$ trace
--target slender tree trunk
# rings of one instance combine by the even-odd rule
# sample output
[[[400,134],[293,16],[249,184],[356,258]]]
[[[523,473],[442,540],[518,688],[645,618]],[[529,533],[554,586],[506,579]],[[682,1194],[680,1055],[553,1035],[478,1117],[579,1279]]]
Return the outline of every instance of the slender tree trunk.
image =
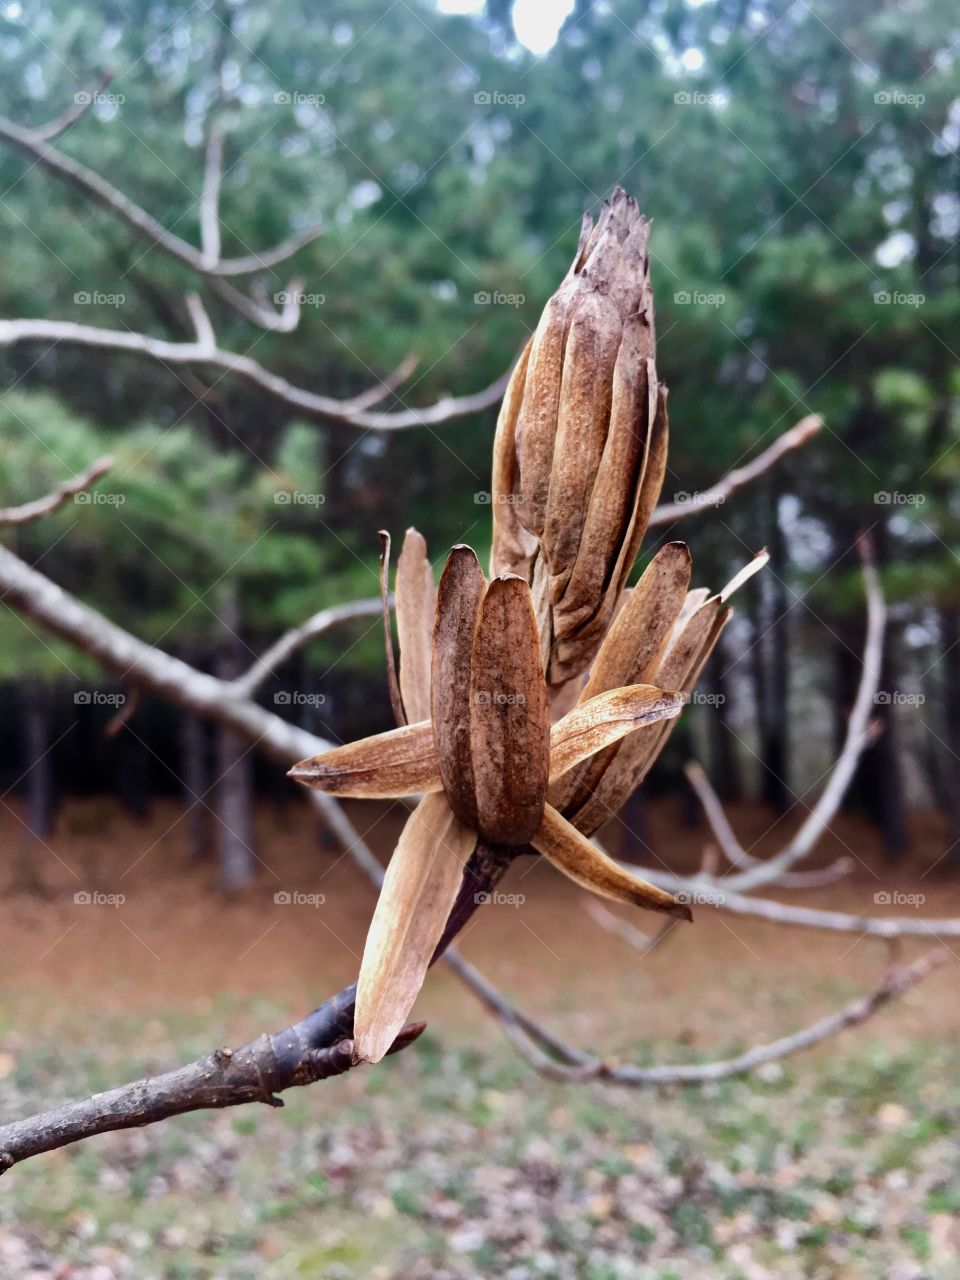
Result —
[[[942,694],[942,720],[946,749],[935,743],[936,769],[939,779],[938,796],[949,822],[948,846],[952,848],[951,860],[954,866],[960,865],[960,772],[956,763],[960,756],[960,609],[943,608],[940,615],[943,659]]]
[[[253,798],[253,760],[249,744],[244,738],[229,729],[217,728],[217,760],[216,807],[218,822],[218,842],[221,886],[226,893],[234,892],[249,886],[255,877],[256,861],[254,849]],[[223,679],[233,679],[239,674],[244,664],[236,637],[240,624],[240,612],[235,592],[230,592],[221,603],[220,616],[224,626],[224,634],[217,660],[217,674]]]
[[[149,817],[150,805],[150,757],[145,744],[136,736],[121,729],[122,738],[117,777],[117,790],[123,809],[138,821],[144,821]]]
[[[707,668],[706,675],[709,692],[715,697],[715,703],[710,710],[709,726],[712,763],[712,782],[720,798],[727,802],[742,800],[743,791],[741,771],[736,748],[736,740],[729,723],[730,707],[726,635],[721,635],[717,648]]]
[[[768,542],[771,558],[771,572],[763,578],[766,608],[764,644],[767,657],[766,669],[765,708],[761,754],[764,764],[762,787],[762,798],[779,812],[785,812],[793,799],[789,783],[789,597],[786,583],[789,572],[789,558],[779,519],[778,494],[775,489],[770,495],[767,525]]]
[[[52,833],[55,818],[56,802],[53,763],[50,751],[51,737],[51,719],[50,696],[47,686],[40,681],[28,680],[22,685],[24,763],[26,771],[24,779],[27,827],[33,837],[42,840]]]
[[[192,856],[196,859],[205,859],[212,853],[210,809],[206,805],[213,803],[212,797],[205,800],[206,793],[210,785],[209,776],[208,743],[206,725],[200,717],[185,711],[180,717],[180,751],[181,760],[180,773],[184,789],[184,802],[187,809],[187,833]]]

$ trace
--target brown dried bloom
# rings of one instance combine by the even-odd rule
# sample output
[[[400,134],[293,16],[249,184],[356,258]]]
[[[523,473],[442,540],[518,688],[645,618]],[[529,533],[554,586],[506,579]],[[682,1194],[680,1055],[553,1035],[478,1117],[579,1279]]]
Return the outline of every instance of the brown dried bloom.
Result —
[[[430,718],[329,751],[294,767],[289,776],[336,796],[391,798],[426,794],[409,818],[390,863],[368,936],[358,983],[354,1036],[357,1059],[378,1061],[393,1043],[416,997],[458,891],[464,867],[480,836],[493,845],[534,848],[579,884],[612,899],[685,916],[691,914],[668,893],[625,871],[596,847],[548,801],[548,788],[558,786],[569,772],[642,726],[653,726],[680,713],[683,695],[642,684],[608,688],[584,700],[552,727],[529,586],[517,576],[504,574],[487,584],[475,553],[466,545],[453,548],[441,578],[431,636],[432,590],[426,591],[428,565],[423,539],[411,530],[398,568],[397,605],[401,645],[400,690],[403,706],[415,715],[430,707]]]
[[[652,295],[647,248],[650,226],[631,197],[618,186],[595,224],[585,215],[578,248],[569,273],[547,304],[535,333],[514,370],[499,417],[493,467],[493,573],[515,572],[532,585],[548,682],[553,687],[582,673],[595,655],[624,588],[662,484],[667,448],[666,388],[657,379]]]

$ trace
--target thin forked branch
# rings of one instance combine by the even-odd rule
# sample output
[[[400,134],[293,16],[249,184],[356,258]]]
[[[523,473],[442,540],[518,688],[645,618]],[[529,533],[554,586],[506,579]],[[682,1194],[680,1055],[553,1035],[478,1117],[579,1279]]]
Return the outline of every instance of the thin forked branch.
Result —
[[[647,528],[663,527],[688,516],[710,510],[726,501],[729,497],[772,468],[783,456],[807,443],[823,426],[822,418],[816,414],[809,414],[798,422],[751,462],[730,472],[712,487],[697,494],[695,502],[678,502],[663,504],[655,508]]]
[[[595,1080],[634,1087],[663,1086],[681,1084],[702,1085],[745,1074],[816,1045],[853,1026],[860,1025],[894,999],[908,992],[950,957],[945,948],[933,948],[907,967],[890,966],[875,989],[833,1013],[795,1032],[765,1044],[754,1046],[731,1058],[688,1064],[668,1064],[646,1067],[610,1061],[582,1053],[568,1045],[518,1011],[491,988],[480,995],[489,1011],[499,1018],[513,1046],[540,1074],[566,1082]]]
[[[40,132],[22,127],[9,120],[0,118],[0,138],[31,158],[35,163],[68,183],[121,220],[141,236],[171,257],[204,277],[226,277],[248,275],[278,266],[321,235],[323,228],[315,227],[295,235],[275,247],[235,258],[209,260],[207,255],[166,228],[146,210],[133,201],[99,174],[59,150]]]
[[[0,320],[0,346],[29,341],[56,343],[136,354],[172,365],[195,365],[215,367],[236,375],[294,409],[312,416],[367,430],[388,431],[423,426],[435,426],[456,418],[483,411],[499,402],[507,381],[506,375],[479,392],[459,397],[444,397],[429,406],[385,412],[372,412],[362,407],[372,393],[361,394],[359,409],[356,404],[357,397],[341,400],[311,392],[270,371],[250,356],[224,350],[218,346],[209,327],[194,342],[174,342],[131,331],[116,331],[68,321],[26,320]],[[376,383],[377,400],[384,383]]]
[[[71,498],[90,489],[99,478],[111,469],[113,462],[113,457],[106,455],[97,460],[82,472],[62,483],[49,494],[18,506],[4,508],[0,508],[0,526],[20,526],[55,512]]]

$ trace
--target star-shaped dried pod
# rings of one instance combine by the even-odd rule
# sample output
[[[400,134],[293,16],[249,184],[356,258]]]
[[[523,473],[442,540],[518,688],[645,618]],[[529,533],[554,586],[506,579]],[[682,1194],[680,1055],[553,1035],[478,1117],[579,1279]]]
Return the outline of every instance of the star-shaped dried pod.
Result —
[[[428,653],[430,718],[332,750],[296,766],[289,776],[337,796],[392,798],[426,793],[409,818],[390,863],[367,939],[358,984],[354,1036],[357,1060],[378,1061],[388,1050],[414,1002],[460,886],[463,869],[479,838],[498,846],[534,848],[577,883],[612,899],[689,917],[689,910],[666,892],[629,873],[605,855],[548,802],[548,789],[595,753],[607,750],[627,735],[678,715],[683,695],[642,684],[611,688],[583,701],[551,727],[537,628],[529,587],[520,577],[506,573],[487,583],[474,551],[464,545],[452,549],[437,591],[435,618],[429,643],[422,613],[432,599],[422,569],[426,550],[409,534],[407,572],[398,572],[397,607],[400,635],[416,651],[400,657],[400,692],[404,707],[420,706]]]
[[[596,657],[576,705],[583,706],[623,684],[646,683],[678,689],[685,700],[692,691],[705,664],[733,613],[728,602],[733,593],[769,561],[766,551],[759,552],[714,596],[704,589],[689,590],[691,559],[687,546],[679,542],[666,544],[652,559],[636,586],[628,593]],[[631,793],[641,784],[667,741],[672,725],[664,722],[639,729],[578,764],[550,787],[549,801],[586,835],[592,835],[605,821],[614,816]]]
[[[547,303],[535,333],[514,369],[498,420],[493,469],[493,573],[516,572],[532,585],[548,682],[555,687],[587,669],[611,621],[660,492],[666,464],[667,436],[666,390],[656,373],[654,318],[647,249],[650,226],[631,197],[618,187],[603,207],[595,227],[586,214],[577,251],[567,276]]]

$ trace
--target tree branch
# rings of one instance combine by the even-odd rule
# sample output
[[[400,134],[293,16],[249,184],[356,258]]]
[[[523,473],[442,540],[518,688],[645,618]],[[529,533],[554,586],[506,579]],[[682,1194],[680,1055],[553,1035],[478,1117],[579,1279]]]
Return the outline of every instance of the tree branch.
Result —
[[[662,527],[683,518],[713,509],[755,479],[770,469],[786,454],[802,446],[820,430],[823,424],[821,416],[814,414],[805,417],[782,435],[766,450],[744,467],[734,469],[712,487],[697,494],[695,502],[677,502],[660,505],[653,512],[647,528]]]
[[[297,651],[330,629],[348,622],[369,617],[381,617],[381,600],[377,597],[357,601],[320,610],[298,626],[287,631],[272,645],[240,676],[232,682],[232,689],[244,696],[251,696],[260,684]]]
[[[204,277],[216,277],[246,275],[277,266],[323,234],[322,228],[313,228],[295,235],[271,249],[231,259],[218,259],[212,263],[191,244],[168,230],[151,215],[97,173],[60,151],[36,131],[24,128],[0,117],[0,138],[113,214],[168,255]]]
[[[235,374],[293,408],[310,415],[368,430],[393,430],[435,425],[489,408],[499,401],[506,385],[507,374],[479,392],[459,397],[445,397],[427,407],[376,413],[354,407],[356,399],[340,400],[310,392],[269,371],[250,356],[226,351],[206,341],[173,342],[130,331],[114,331],[69,321],[23,320],[0,320],[0,347],[26,341],[61,342],[84,347],[127,352],[175,365],[208,365]]]
[[[143,642],[61,589],[6,548],[0,546],[0,600],[94,658],[119,681],[135,684],[241,733],[285,766],[328,749],[332,744],[262,708],[237,692],[231,683],[195,669],[179,659]]]
[[[718,797],[701,766],[694,761],[685,766],[684,772],[702,807],[712,832],[728,861],[740,870],[752,870],[766,867],[768,863],[749,854],[740,844]],[[776,885],[786,888],[812,888],[832,883],[848,874],[854,866],[853,859],[844,854],[827,867],[797,872],[784,872],[777,877]]]
[[[19,506],[4,508],[0,508],[0,526],[19,526],[33,521],[56,511],[70,498],[88,489],[113,466],[113,458],[107,455],[97,460],[81,473],[65,481],[49,494]]]
[[[793,1033],[766,1044],[755,1046],[734,1057],[701,1063],[641,1067],[630,1064],[620,1064],[583,1054],[558,1041],[553,1035],[503,1001],[488,1001],[488,1008],[500,1019],[511,1042],[528,1062],[543,1075],[566,1082],[592,1080],[636,1087],[710,1083],[753,1071],[762,1066],[807,1049],[849,1028],[863,1023],[891,1001],[910,990],[950,957],[945,948],[934,948],[907,967],[890,967],[875,990],[839,1010]]]
[[[854,705],[849,716],[843,745],[822,793],[794,836],[779,854],[725,879],[725,886],[742,891],[777,882],[798,862],[808,856],[838,811],[864,750],[873,738],[872,712],[881,676],[883,646],[887,616],[885,602],[867,537],[861,537],[858,543],[867,605],[867,621],[860,679]]]

